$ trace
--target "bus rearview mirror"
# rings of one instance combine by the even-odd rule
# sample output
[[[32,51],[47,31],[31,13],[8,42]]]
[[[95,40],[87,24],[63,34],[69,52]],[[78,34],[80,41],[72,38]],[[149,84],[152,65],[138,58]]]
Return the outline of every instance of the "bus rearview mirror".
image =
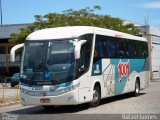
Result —
[[[87,40],[81,40],[77,42],[75,48],[75,53],[74,51],[75,55],[75,59],[79,59],[80,58],[80,54],[81,46],[87,42]]]
[[[13,47],[10,52],[10,60],[11,62],[15,62],[15,54],[16,50],[23,47],[24,45],[24,43],[20,44],[19,44]]]

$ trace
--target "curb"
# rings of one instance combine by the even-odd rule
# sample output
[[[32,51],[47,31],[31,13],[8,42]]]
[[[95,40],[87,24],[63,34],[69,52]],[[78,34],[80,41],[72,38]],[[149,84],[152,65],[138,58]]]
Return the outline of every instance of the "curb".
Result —
[[[160,80],[158,79],[156,80],[152,80],[149,82],[160,82]]]
[[[0,104],[0,107],[5,107],[13,105],[18,104],[21,102],[19,101],[12,101],[14,102],[4,103]]]

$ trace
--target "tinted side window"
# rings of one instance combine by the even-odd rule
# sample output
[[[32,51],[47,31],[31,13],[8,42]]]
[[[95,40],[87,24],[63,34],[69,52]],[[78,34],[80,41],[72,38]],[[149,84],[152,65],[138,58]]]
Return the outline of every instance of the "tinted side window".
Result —
[[[148,46],[146,42],[141,42],[139,46],[139,56],[140,58],[144,58],[148,57]]]
[[[88,70],[90,63],[91,56],[92,44],[93,38],[93,34],[85,34],[87,35],[80,36],[80,40],[87,40],[87,42],[86,43],[82,45],[81,50],[80,56],[79,67],[80,74],[82,74]]]
[[[132,50],[133,49],[133,56],[131,56],[129,57],[134,59],[135,58],[139,59],[146,58],[148,55],[148,46],[147,42],[138,41],[132,40],[130,40],[131,48]],[[131,49],[130,53],[132,53],[132,51]]]
[[[106,57],[109,58],[116,58],[117,56],[117,44],[114,38],[110,37],[106,37],[106,47],[105,45],[106,51]]]
[[[94,52],[94,62],[95,62],[100,59],[105,58],[117,58],[126,59],[128,58],[133,59],[137,59],[146,58],[148,55],[148,49],[147,42],[133,40],[129,39],[119,38],[112,37],[99,35],[96,35],[95,49]]]
[[[134,45],[133,47],[134,42],[132,41],[130,41],[128,40],[127,48],[128,58],[134,58],[135,53],[134,50]]]
[[[141,41],[131,40],[123,39],[119,38],[118,40],[117,38],[117,43],[119,47],[118,48],[119,55],[118,58],[124,58],[124,59],[128,58],[133,59],[137,59],[146,58],[147,55],[148,57],[148,47],[146,42]]]
[[[118,54],[118,58],[125,58],[126,56],[126,43],[124,39],[120,39],[116,38],[116,39],[118,46],[118,52],[117,50]]]
[[[95,46],[94,55],[94,61],[92,62],[95,62],[99,60],[100,59],[105,58],[106,53],[105,48],[106,43],[105,42],[105,36],[97,35],[96,38]]]

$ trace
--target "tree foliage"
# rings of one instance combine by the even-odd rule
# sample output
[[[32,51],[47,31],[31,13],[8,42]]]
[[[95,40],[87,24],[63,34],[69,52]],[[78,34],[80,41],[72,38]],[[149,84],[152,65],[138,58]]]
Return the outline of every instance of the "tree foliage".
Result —
[[[92,26],[110,29],[119,31],[131,34],[136,35],[140,32],[136,29],[133,24],[124,24],[122,20],[118,18],[114,18],[108,15],[104,15],[96,14],[95,11],[97,10],[101,10],[101,7],[99,6],[93,6],[95,7],[91,8],[88,7],[84,9],[76,10],[70,9],[66,10],[61,13],[50,13],[43,16],[39,15],[35,15],[35,22],[29,25],[27,28],[23,29],[20,30],[20,33],[12,33],[11,36],[10,42],[16,44],[24,42],[27,36],[34,31],[46,28],[60,27],[63,26]]]

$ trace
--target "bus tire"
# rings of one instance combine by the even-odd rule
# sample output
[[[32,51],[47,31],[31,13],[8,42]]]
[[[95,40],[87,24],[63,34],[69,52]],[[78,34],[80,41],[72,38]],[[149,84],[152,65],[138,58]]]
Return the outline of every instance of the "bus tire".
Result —
[[[135,89],[133,93],[133,94],[135,97],[139,96],[140,90],[140,83],[138,79],[137,79],[135,83]]]
[[[93,93],[93,98],[91,102],[89,103],[90,107],[96,107],[100,104],[101,94],[99,86],[96,85],[94,88]]]

